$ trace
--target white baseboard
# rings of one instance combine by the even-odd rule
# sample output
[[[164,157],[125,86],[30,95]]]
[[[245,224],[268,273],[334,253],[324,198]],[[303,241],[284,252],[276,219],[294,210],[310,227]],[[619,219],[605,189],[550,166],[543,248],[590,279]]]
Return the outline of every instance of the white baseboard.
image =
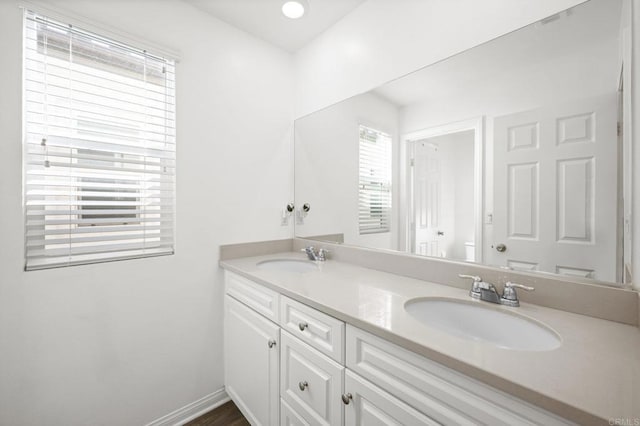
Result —
[[[230,400],[224,388],[221,389],[187,405],[147,424],[146,426],[180,426],[221,405]]]

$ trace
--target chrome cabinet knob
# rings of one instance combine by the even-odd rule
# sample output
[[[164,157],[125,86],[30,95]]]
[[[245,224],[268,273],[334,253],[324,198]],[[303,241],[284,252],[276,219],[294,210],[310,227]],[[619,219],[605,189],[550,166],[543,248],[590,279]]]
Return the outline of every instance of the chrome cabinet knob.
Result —
[[[302,331],[303,331],[308,328],[308,323],[304,322],[300,322],[298,325],[298,326],[301,332]]]
[[[495,246],[496,250],[501,253],[506,251],[507,250],[507,246],[505,244],[501,243]]]
[[[299,382],[299,384],[298,385],[300,390],[303,391],[307,388],[308,388],[308,382],[306,381],[302,381],[304,382]]]
[[[341,396],[342,401],[345,405],[349,405],[351,400],[353,399],[353,398],[351,393],[346,393]]]
[[[271,348],[273,348],[277,343],[275,339],[269,339],[268,343],[268,347]]]

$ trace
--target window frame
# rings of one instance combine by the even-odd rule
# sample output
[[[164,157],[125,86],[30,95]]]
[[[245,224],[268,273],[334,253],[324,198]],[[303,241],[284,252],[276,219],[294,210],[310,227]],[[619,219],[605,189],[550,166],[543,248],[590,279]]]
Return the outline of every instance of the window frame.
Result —
[[[138,174],[151,175],[155,173],[160,175],[167,173],[167,167],[171,168],[168,183],[159,184],[160,189],[156,191],[160,193],[156,198],[169,200],[166,205],[149,209],[142,203],[153,198],[144,185],[138,185],[139,189],[133,190],[121,189],[122,181],[113,178],[118,174],[114,171],[109,178],[106,173],[100,184],[93,178],[74,177],[69,173],[69,179],[76,179],[79,185],[73,186],[74,181],[67,183],[69,194],[75,192],[76,196],[66,195],[70,213],[61,213],[63,208],[52,213],[47,209],[51,206],[45,201],[46,195],[41,196],[43,200],[38,210],[29,207],[30,191],[34,186],[44,189],[60,182],[48,181],[44,172],[38,184],[28,183],[35,179],[28,169],[34,165],[28,161],[33,160],[33,141],[28,141],[28,137],[33,135],[33,124],[27,116],[32,112],[27,105],[29,101],[27,94],[29,86],[34,80],[27,76],[27,60],[34,61],[38,54],[42,55],[43,61],[47,61],[49,57],[45,51],[39,52],[40,44],[40,33],[37,27],[37,19],[42,19],[46,27],[49,22],[65,26],[69,20],[58,15],[38,11],[31,8],[23,8],[23,111],[22,115],[23,127],[23,200],[25,236],[25,271],[88,264],[175,254],[176,190],[176,96],[175,65],[178,57],[165,54],[162,49],[155,50],[156,54],[148,53],[144,44],[118,36],[114,37],[109,31],[100,30],[96,31],[89,25],[81,23],[79,27],[69,24],[68,38],[73,34],[79,34],[100,44],[104,43],[117,49],[130,49],[132,56],[151,58],[158,63],[165,63],[162,68],[164,86],[155,96],[161,96],[165,103],[171,98],[170,106],[165,108],[164,130],[165,141],[170,140],[171,149],[165,152],[170,160],[155,159],[144,154],[140,154],[138,161],[131,157],[136,155],[123,150],[119,152],[110,150],[102,151],[93,147],[81,147],[69,145],[67,158],[57,153],[54,158],[66,158],[74,165],[84,162],[89,165],[93,165],[95,170],[103,170],[94,162],[100,162],[114,170],[127,165],[122,162],[117,162],[118,157],[129,161],[129,169],[133,168],[131,162],[137,162]],[[32,226],[34,216],[45,218],[39,222],[45,223],[49,214],[61,214],[57,217],[69,217],[69,255],[55,255],[45,258],[47,251],[64,239],[62,238],[47,240],[47,224]],[[64,128],[70,132],[68,138],[79,140],[84,126],[78,124],[83,120],[100,124],[100,120],[69,113],[63,117],[71,123]],[[85,244],[90,238],[71,243],[74,238],[87,236],[95,239],[105,235],[105,232],[114,232],[100,241],[105,247],[99,247],[99,243],[88,244],[96,247],[96,252],[86,251],[73,252],[73,247]],[[105,250],[107,244],[119,245],[117,240],[144,241],[141,248],[124,248],[113,250]],[[124,73],[118,73],[120,64],[112,65],[107,64],[99,70],[108,74],[118,75],[124,79]],[[125,145],[140,142],[140,147],[146,146],[148,140],[143,137],[130,139],[125,138]],[[146,247],[147,238],[159,239],[162,243],[156,251],[151,250],[152,246]],[[143,234],[123,238],[114,238],[117,232],[132,233],[134,227]],[[35,250],[44,253],[37,261],[30,262],[30,256]],[[48,151],[48,137],[43,135],[42,141],[43,153]],[[84,196],[80,194],[87,187],[91,187],[91,182],[95,182],[94,189],[86,191],[95,194]],[[125,111],[112,107],[114,111],[125,116],[122,122],[126,123],[129,118]],[[105,145],[111,145],[115,143],[112,136],[107,135]],[[93,235],[90,229],[83,231],[78,228],[91,228],[98,227],[107,231],[96,230]],[[48,154],[44,154],[44,168],[50,167]],[[89,87],[88,80],[77,80],[69,74],[69,81],[85,82]],[[120,193],[113,197],[101,195],[110,191]],[[137,197],[125,197],[121,194],[130,192]],[[130,202],[141,207],[116,204]],[[148,165],[157,168],[155,172],[147,171]],[[115,161],[109,161],[107,153],[113,154]],[[144,200],[138,197],[142,190],[146,194]],[[144,85],[151,85],[155,83],[145,79]],[[88,114],[103,117],[94,110]],[[113,128],[107,128],[107,134],[114,134]],[[138,134],[150,131],[144,128],[138,130]],[[136,210],[136,213],[124,213],[123,210]],[[67,61],[71,71],[74,61]],[[115,90],[108,83],[105,90]],[[135,187],[133,177],[128,187]],[[89,69],[96,70],[86,63],[82,65]],[[156,136],[162,137],[163,133],[155,131]],[[147,225],[157,223],[157,229]],[[91,209],[103,212],[92,214]],[[114,218],[114,222],[104,222],[110,218]],[[149,71],[145,69],[144,75],[151,75]],[[38,93],[46,94],[46,83],[43,91]],[[76,64],[73,72],[79,72]],[[114,214],[108,210],[120,210]],[[171,79],[166,73],[168,69],[171,74]],[[31,18],[33,27],[28,27]],[[108,202],[102,207],[99,202]],[[58,231],[55,235],[66,235]],[[35,240],[37,245],[29,244]],[[152,102],[152,98],[148,97],[148,102]],[[93,155],[97,158],[85,158]],[[44,81],[48,78],[45,72]],[[82,182],[90,184],[82,186]],[[28,33],[33,37],[28,39]],[[64,62],[64,57],[58,59]],[[115,229],[123,228],[120,232]],[[82,154],[81,150],[88,150]],[[151,123],[152,127],[158,124]],[[92,197],[96,200],[86,199]],[[90,206],[95,202],[96,206]]]
[[[393,178],[393,138],[392,134],[381,129],[382,126],[378,126],[366,123],[358,123],[358,206],[357,210],[358,214],[358,235],[362,236],[375,234],[390,233],[392,228]],[[382,179],[382,176],[375,176],[367,182],[363,184],[362,178],[363,156],[363,141],[362,134],[363,130],[368,131],[384,138],[385,147],[381,148],[385,151],[386,156],[383,160],[387,163],[384,171],[379,170],[374,174],[386,175],[386,181]],[[371,201],[372,196],[371,191],[377,186],[381,187],[379,199],[386,199],[386,203],[378,207],[373,207]],[[363,200],[365,191],[370,191],[369,198],[367,205],[369,206],[369,214],[364,216]],[[382,161],[378,156],[377,160]],[[379,221],[379,224],[374,223]]]

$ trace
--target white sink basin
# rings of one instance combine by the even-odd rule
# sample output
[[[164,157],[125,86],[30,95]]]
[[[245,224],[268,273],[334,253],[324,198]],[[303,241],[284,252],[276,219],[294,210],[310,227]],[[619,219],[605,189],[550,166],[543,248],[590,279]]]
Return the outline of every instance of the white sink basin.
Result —
[[[477,303],[460,301],[452,299],[422,298],[409,300],[405,305],[405,310],[415,318],[429,326],[439,329],[456,336],[468,339],[486,341],[504,349],[531,351],[548,351],[558,348],[561,344],[561,337],[546,325],[514,313],[510,313]]]
[[[258,269],[290,272],[297,273],[304,273],[319,270],[317,264],[312,261],[292,259],[271,259],[257,263]]]

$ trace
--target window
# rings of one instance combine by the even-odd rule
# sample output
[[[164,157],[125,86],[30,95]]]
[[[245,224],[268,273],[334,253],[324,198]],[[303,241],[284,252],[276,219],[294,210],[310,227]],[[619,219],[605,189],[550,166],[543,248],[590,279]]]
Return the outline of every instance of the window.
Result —
[[[390,232],[391,202],[391,182],[392,140],[390,135],[374,129],[360,125],[359,131],[359,234],[366,234]]]
[[[26,221],[26,270],[168,254],[174,252],[175,170],[175,66],[173,61],[28,11],[25,15],[24,50],[24,194]]]

